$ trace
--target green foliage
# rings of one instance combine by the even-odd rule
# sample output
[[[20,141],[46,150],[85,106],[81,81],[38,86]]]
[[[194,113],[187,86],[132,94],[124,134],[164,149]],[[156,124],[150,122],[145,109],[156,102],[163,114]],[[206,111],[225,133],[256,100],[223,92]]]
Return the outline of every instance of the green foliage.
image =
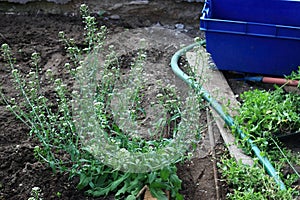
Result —
[[[292,194],[296,194],[290,186],[299,178],[299,175],[293,166],[293,164],[299,163],[298,158],[289,150],[282,145],[275,136],[282,135],[300,131],[300,106],[299,102],[300,96],[295,93],[285,93],[282,88],[275,86],[274,91],[253,90],[244,92],[240,96],[242,100],[242,106],[238,109],[239,115],[235,116],[235,121],[246,136],[245,140],[240,140],[242,148],[251,154],[251,150],[246,141],[249,137],[261,150],[261,155],[267,157],[278,172],[288,188],[288,191],[280,191],[264,173],[262,169],[255,166],[253,168],[244,166],[239,163],[235,163],[229,160],[223,162],[224,164],[222,172],[226,179],[235,189],[233,196],[230,196],[231,199],[265,199],[269,197],[268,199],[292,199]],[[295,171],[295,174],[283,175],[282,173],[287,164]]]
[[[300,110],[300,102],[299,104],[300,96],[293,93],[286,93],[280,88],[278,88],[273,91],[266,91],[255,89],[256,90],[247,91],[242,94],[241,93],[242,105],[239,111],[240,115],[235,119],[239,122],[247,127],[249,133],[255,137],[267,137],[272,134],[281,133],[288,133],[292,131],[298,131],[300,128],[300,118],[299,114]]]
[[[229,185],[229,187],[235,190],[227,195],[228,199],[232,199],[249,200],[266,200],[264,199],[272,200],[276,200],[280,199],[285,200],[292,200],[295,194],[294,190],[290,188],[286,190],[281,190],[272,178],[265,173],[264,169],[257,165],[252,166],[245,165],[240,162],[236,162],[233,158],[229,158],[223,157],[222,161],[218,164],[221,171],[222,176],[226,181]]]
[[[292,73],[290,75],[286,76],[286,79],[289,80],[295,80],[299,81],[300,79],[300,66],[298,66],[298,70],[296,71],[292,71]],[[297,85],[298,89],[300,86],[300,82],[298,82],[298,87]]]
[[[273,138],[277,135],[282,135],[300,131],[299,130],[300,128],[300,106],[299,102],[300,96],[294,93],[285,93],[281,88],[277,87],[274,91],[266,91],[255,89],[256,90],[247,91],[241,94],[242,104],[240,108],[238,109],[239,115],[235,117],[235,120],[247,137],[245,138],[251,138],[256,144],[264,153],[268,151],[273,151],[273,147],[271,138]],[[278,154],[277,151],[274,155]]]
[[[95,88],[96,92],[91,95],[92,107],[101,131],[106,142],[118,149],[118,154],[123,156],[122,152],[137,153],[149,155],[143,162],[147,163],[151,159],[162,167],[142,173],[122,171],[100,159],[86,146],[79,132],[74,115],[75,110],[74,106],[78,91],[71,92],[69,88],[62,79],[55,77],[51,70],[47,70],[44,81],[53,86],[54,94],[45,93],[41,86],[40,68],[39,64],[40,58],[38,53],[32,53],[31,71],[27,74],[22,74],[15,65],[15,61],[7,44],[3,44],[1,50],[9,66],[17,88],[20,92],[21,100],[10,99],[0,92],[3,101],[7,104],[7,108],[13,112],[15,116],[30,128],[30,135],[38,139],[40,144],[34,148],[34,154],[37,159],[46,163],[56,172],[68,172],[71,178],[78,176],[80,180],[77,186],[78,189],[86,190],[87,194],[94,196],[104,196],[114,193],[116,199],[134,199],[144,185],[148,185],[152,194],[160,199],[166,199],[164,191],[169,190],[173,199],[180,200],[184,198],[178,193],[181,188],[181,181],[176,174],[177,170],[175,163],[187,158],[185,154],[188,150],[189,145],[198,141],[195,137],[200,130],[198,123],[198,102],[191,97],[186,101],[186,110],[180,111],[181,105],[172,86],[162,89],[163,96],[156,100],[163,106],[164,110],[170,117],[163,119],[169,123],[182,118],[184,122],[179,125],[175,124],[173,137],[180,138],[176,141],[171,138],[158,138],[154,140],[148,140],[130,135],[124,132],[115,121],[111,108],[111,101],[116,92],[115,88],[116,82],[120,80],[118,62],[113,51],[107,57],[101,72],[101,79]],[[94,77],[96,69],[93,64],[96,57],[91,57],[102,51],[106,35],[106,27],[97,28],[96,18],[89,16],[87,5],[81,5],[81,12],[85,29],[85,47],[81,48],[77,46],[75,41],[67,37],[64,32],[59,32],[60,40],[65,44],[71,63],[66,63],[66,67],[73,76],[74,81],[85,70]],[[131,78],[129,82],[134,82],[136,87],[123,98],[133,101],[132,107],[125,109],[131,113],[138,108],[142,109],[140,104],[143,87],[143,82],[141,77],[144,54],[140,53],[138,58],[132,67]],[[106,150],[105,145],[101,146],[97,140],[99,153]],[[79,87],[79,91],[86,89],[84,82],[79,85],[73,85]],[[134,121],[138,118],[132,114],[130,120]],[[185,118],[193,120],[192,126]],[[84,61],[85,56],[93,60]],[[56,193],[59,198],[63,198],[60,193]],[[186,143],[180,143],[182,139]],[[136,81],[141,81],[137,85]]]

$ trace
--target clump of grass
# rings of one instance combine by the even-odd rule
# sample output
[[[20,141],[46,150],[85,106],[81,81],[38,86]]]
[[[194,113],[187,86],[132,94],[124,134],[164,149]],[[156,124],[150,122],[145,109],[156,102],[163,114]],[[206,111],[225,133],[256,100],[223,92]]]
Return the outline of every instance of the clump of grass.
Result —
[[[118,90],[119,72],[118,60],[113,51],[107,55],[104,64],[100,65],[98,61],[98,55],[103,51],[107,32],[106,27],[97,27],[96,19],[90,15],[86,5],[81,5],[81,12],[85,29],[85,48],[79,48],[74,40],[67,37],[62,31],[58,35],[65,45],[71,62],[64,65],[73,76],[73,88],[69,87],[49,69],[46,73],[46,81],[53,86],[55,100],[50,99],[49,94],[44,92],[41,82],[39,62],[40,58],[38,52],[32,55],[32,66],[29,74],[22,74],[16,67],[10,48],[6,43],[2,45],[2,53],[11,69],[12,76],[23,99],[12,104],[13,100],[1,93],[1,97],[15,116],[30,128],[30,135],[38,139],[40,144],[34,148],[34,154],[36,158],[48,164],[56,172],[68,172],[70,177],[79,176],[80,180],[77,188],[86,190],[88,195],[99,196],[114,193],[116,199],[134,199],[144,185],[148,185],[152,194],[159,199],[166,199],[165,190],[169,190],[173,199],[184,199],[179,193],[181,182],[176,173],[177,169],[175,164],[180,161],[185,160],[193,145],[198,141],[201,128],[199,124],[199,113],[200,106],[197,100],[199,97],[193,93],[188,97],[184,105],[177,100],[173,87],[164,88],[162,95],[156,100],[163,108],[163,114],[157,128],[158,133],[162,130],[162,126],[180,118],[180,123],[175,122],[172,131],[172,137],[168,138],[161,137],[150,140],[140,137],[138,133],[137,110],[142,109],[140,102],[144,85],[143,75],[143,61],[145,57],[141,51],[136,61],[131,67],[129,79],[121,83],[123,90]],[[111,100],[116,97],[120,98],[118,106],[112,109]],[[100,71],[100,80],[97,76]]]

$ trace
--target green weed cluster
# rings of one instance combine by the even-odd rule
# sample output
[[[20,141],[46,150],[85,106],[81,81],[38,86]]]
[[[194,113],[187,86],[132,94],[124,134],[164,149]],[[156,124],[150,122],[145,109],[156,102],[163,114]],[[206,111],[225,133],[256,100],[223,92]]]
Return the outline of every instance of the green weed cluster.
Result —
[[[275,182],[270,176],[266,175],[264,169],[257,165],[251,166],[245,165],[240,162],[237,162],[232,158],[223,157],[219,166],[221,170],[222,177],[225,178],[230,188],[234,189],[228,193],[227,196],[228,199],[237,200],[279,200],[292,200],[294,192],[293,189],[289,188],[286,190],[282,190],[277,186]]]
[[[262,137],[267,138],[276,134],[281,134],[293,132],[298,132],[300,128],[300,105],[299,101],[300,99],[300,95],[293,93],[288,93],[284,92],[282,88],[277,88],[272,91],[266,91],[255,89],[256,90],[247,91],[241,94],[242,104],[241,108],[239,110],[239,115],[236,119],[241,125],[247,128],[246,130],[249,134],[254,139],[258,137]]]
[[[290,75],[286,76],[286,79],[289,80],[295,80],[299,81],[300,79],[300,66],[298,66],[298,70],[294,71],[292,71],[292,73]],[[300,84],[298,81],[298,86],[296,87],[300,88]]]
[[[73,89],[66,85],[62,79],[56,77],[51,70],[47,70],[46,75],[43,79],[39,76],[42,70],[39,65],[40,58],[38,53],[32,54],[32,62],[31,71],[26,75],[22,74],[16,67],[10,48],[7,44],[2,44],[2,53],[11,69],[13,80],[23,99],[16,101],[1,93],[1,97],[15,116],[30,128],[30,134],[39,140],[40,144],[33,149],[36,158],[49,164],[54,172],[68,172],[70,177],[79,176],[80,180],[77,188],[86,190],[88,195],[99,196],[114,193],[116,199],[136,199],[137,195],[144,185],[148,186],[152,194],[159,199],[167,199],[164,191],[168,190],[173,199],[184,199],[179,193],[181,182],[176,173],[177,169],[175,164],[187,158],[187,153],[197,141],[201,128],[199,124],[199,105],[195,93],[186,99],[184,110],[181,103],[177,98],[171,85],[163,89],[162,94],[158,95],[157,102],[162,106],[164,114],[157,124],[157,132],[161,132],[162,128],[173,123],[172,136],[168,138],[159,137],[154,140],[147,140],[138,136],[136,127],[138,127],[138,111],[144,114],[141,102],[144,81],[142,77],[145,55],[141,52],[136,61],[131,67],[130,78],[124,82],[121,90],[116,87],[117,83],[120,79],[118,61],[113,51],[107,56],[103,65],[99,66],[98,56],[103,49],[107,31],[105,26],[98,28],[95,17],[90,16],[86,5],[81,5],[81,12],[85,26],[85,47],[81,48],[77,46],[75,41],[66,37],[63,32],[59,32],[60,39],[66,46],[71,62],[64,65],[73,76],[74,82]],[[44,91],[42,84],[53,84],[54,93],[50,95]],[[112,109],[111,101],[115,98],[120,98],[121,100],[116,108]],[[180,124],[174,121],[180,119]],[[96,78],[100,73],[100,78]]]
[[[300,176],[293,166],[299,163],[299,158],[292,154],[292,152],[283,146],[276,136],[288,134],[295,132],[299,132],[300,126],[300,103],[299,105],[300,95],[293,93],[284,92],[281,87],[275,86],[275,89],[271,91],[258,90],[258,89],[247,91],[241,94],[242,104],[238,110],[239,114],[235,117],[235,121],[246,136],[245,140],[239,140],[242,147],[251,155],[251,147],[248,146],[246,140],[249,138],[257,145],[262,152],[262,156],[266,156],[271,162],[285,183],[288,189],[280,191],[273,180],[265,174],[264,170],[256,165],[254,167],[244,166],[241,164],[227,159],[223,159],[222,174],[228,182],[235,190],[229,195],[230,199],[292,199],[296,192],[291,186]],[[283,170],[288,164],[294,170],[295,174],[284,175]]]

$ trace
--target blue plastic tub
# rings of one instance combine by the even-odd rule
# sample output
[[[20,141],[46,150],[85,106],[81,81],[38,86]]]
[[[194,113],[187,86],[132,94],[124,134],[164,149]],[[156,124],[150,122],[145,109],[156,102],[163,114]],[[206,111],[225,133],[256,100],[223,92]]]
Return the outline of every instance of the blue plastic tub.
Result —
[[[214,19],[219,19],[239,21],[246,21],[251,22],[273,24],[291,26],[300,26],[300,0],[208,0],[212,14]]]
[[[292,71],[297,70],[300,63],[300,27],[294,26],[288,26],[284,24],[279,25],[274,23],[263,23],[265,19],[256,18],[255,22],[247,20],[247,16],[243,16],[245,21],[230,20],[230,17],[226,16],[221,16],[220,6],[214,11],[210,1],[206,1],[200,21],[200,29],[206,31],[206,46],[207,50],[211,55],[213,60],[216,64],[218,69],[223,70],[241,72],[270,75],[281,76],[290,74]],[[255,13],[248,12],[248,18],[254,20]],[[235,1],[233,0],[224,0],[223,4],[229,1]],[[243,12],[242,8],[241,10],[237,10],[234,12]],[[271,4],[268,9],[272,9]],[[235,18],[233,14],[231,17]]]

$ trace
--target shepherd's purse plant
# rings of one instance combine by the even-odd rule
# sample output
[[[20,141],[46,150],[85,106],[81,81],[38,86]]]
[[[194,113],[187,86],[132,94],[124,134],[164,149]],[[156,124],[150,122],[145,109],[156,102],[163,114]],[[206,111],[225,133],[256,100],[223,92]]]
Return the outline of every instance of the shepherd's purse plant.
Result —
[[[140,51],[131,67],[128,80],[120,80],[120,68],[118,59],[111,46],[103,64],[99,64],[99,55],[105,51],[105,43],[107,28],[103,26],[98,29],[96,18],[89,15],[88,7],[83,4],[80,9],[85,27],[85,41],[84,48],[80,48],[73,39],[69,39],[64,32],[59,32],[59,37],[66,46],[70,61],[64,65],[72,76],[72,86],[65,84],[63,79],[49,69],[45,71],[39,65],[41,59],[37,51],[32,54],[31,71],[27,74],[21,73],[12,55],[10,47],[6,44],[1,45],[2,54],[11,70],[11,74],[17,88],[21,92],[17,99],[11,98],[2,92],[0,94],[8,109],[14,113],[16,117],[30,128],[30,136],[39,140],[39,145],[34,148],[34,154],[38,160],[49,164],[54,172],[68,172],[71,178],[77,175],[80,179],[77,189],[85,189],[87,194],[95,196],[107,195],[113,193],[116,199],[136,199],[139,191],[147,184],[152,194],[159,199],[167,199],[164,191],[169,190],[171,197],[178,200],[183,199],[179,192],[181,188],[181,182],[176,173],[177,169],[175,164],[188,158],[190,152],[199,139],[199,134],[202,128],[199,124],[199,95],[191,92],[186,101],[179,100],[174,87],[169,85],[162,85],[161,92],[157,96],[154,106],[161,106],[162,110],[161,118],[156,122],[154,122],[155,128],[151,129],[150,138],[139,136],[139,115],[146,115],[141,104],[142,94],[144,88],[143,73],[143,62],[147,56]],[[54,92],[50,93],[44,91],[44,85],[52,85]],[[166,129],[170,130],[168,138],[160,134]],[[112,106],[112,101],[117,102],[117,106]]]

